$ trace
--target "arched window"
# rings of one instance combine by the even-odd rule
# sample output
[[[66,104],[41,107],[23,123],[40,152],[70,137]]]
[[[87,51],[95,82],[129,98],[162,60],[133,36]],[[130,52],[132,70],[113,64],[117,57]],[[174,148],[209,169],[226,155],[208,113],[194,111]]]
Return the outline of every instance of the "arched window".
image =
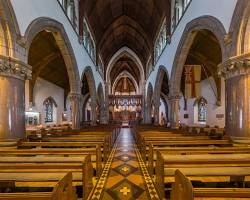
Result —
[[[206,107],[207,102],[205,98],[201,97],[198,101],[198,122],[206,122],[207,116],[207,105]]]
[[[53,98],[51,97],[50,97],[46,99],[43,104],[44,105],[44,109],[45,123],[49,123],[53,122],[53,116],[54,106],[57,107],[57,106]]]

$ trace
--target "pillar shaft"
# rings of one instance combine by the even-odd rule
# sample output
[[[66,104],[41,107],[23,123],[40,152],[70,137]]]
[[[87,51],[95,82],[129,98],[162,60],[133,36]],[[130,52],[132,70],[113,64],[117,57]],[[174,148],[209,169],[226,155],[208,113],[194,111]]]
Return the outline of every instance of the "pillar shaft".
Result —
[[[80,94],[74,93],[70,93],[69,98],[70,99],[72,112],[71,113],[72,125],[72,129],[76,130],[80,129],[80,112],[82,95]]]
[[[179,127],[179,100],[180,100],[179,96],[173,96],[175,97],[171,97],[170,100],[171,107],[170,112],[171,110],[170,114],[170,118],[171,128],[176,129],[180,128]]]
[[[226,104],[226,133],[230,136],[232,140],[244,143],[250,143],[250,66],[249,59],[250,55],[248,55],[248,59],[245,54],[243,58],[243,56],[232,58],[227,61],[219,66],[219,74],[225,78]]]
[[[96,102],[92,102],[91,103],[90,107],[91,105],[91,125],[95,126],[96,125],[97,117],[96,106]],[[90,100],[92,101],[92,99]]]
[[[250,89],[250,75],[241,75],[243,76],[239,76],[226,80],[226,100],[227,104],[226,111],[226,131],[232,138],[233,139],[243,139],[244,137],[249,140],[250,140]]]
[[[25,137],[25,79],[31,77],[31,67],[19,61],[14,59],[1,56],[0,59],[0,139],[14,139],[21,138]]]
[[[154,107],[154,125],[159,125],[159,111],[160,105],[158,104],[157,103]]]

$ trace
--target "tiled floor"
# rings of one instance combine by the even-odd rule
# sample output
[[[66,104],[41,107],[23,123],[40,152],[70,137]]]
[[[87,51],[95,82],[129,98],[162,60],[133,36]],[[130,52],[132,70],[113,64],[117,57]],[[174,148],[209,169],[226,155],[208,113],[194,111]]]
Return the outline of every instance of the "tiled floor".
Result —
[[[135,200],[133,199],[144,200],[152,199],[156,200],[159,199],[152,181],[142,160],[135,144],[132,134],[129,129],[122,129],[119,137],[107,163],[100,178],[97,183],[95,190],[91,199],[96,200],[102,199],[103,200]]]

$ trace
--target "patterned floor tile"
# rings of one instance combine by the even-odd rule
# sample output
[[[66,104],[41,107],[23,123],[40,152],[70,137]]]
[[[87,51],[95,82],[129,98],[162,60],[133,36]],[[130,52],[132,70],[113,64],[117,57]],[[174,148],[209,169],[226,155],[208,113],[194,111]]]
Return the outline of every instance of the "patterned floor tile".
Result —
[[[144,191],[142,188],[129,181],[126,179],[124,179],[124,180],[115,185],[111,188],[107,190],[107,191],[114,200],[133,200],[138,198]]]
[[[90,199],[95,200],[154,200],[158,200],[160,199],[156,191],[153,181],[149,175],[145,164],[143,161],[135,143],[130,129],[121,129],[121,132],[113,149],[105,166],[100,179],[97,182],[93,195]]]

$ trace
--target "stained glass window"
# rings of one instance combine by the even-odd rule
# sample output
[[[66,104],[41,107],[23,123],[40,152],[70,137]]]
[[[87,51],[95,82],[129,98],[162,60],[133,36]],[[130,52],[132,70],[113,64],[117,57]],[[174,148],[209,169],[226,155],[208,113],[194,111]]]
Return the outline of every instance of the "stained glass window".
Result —
[[[53,122],[53,100],[50,98],[49,98],[44,102],[45,116],[45,123]]]
[[[198,102],[198,121],[201,122],[206,122],[207,112],[207,108],[206,106],[207,102],[202,96]]]

